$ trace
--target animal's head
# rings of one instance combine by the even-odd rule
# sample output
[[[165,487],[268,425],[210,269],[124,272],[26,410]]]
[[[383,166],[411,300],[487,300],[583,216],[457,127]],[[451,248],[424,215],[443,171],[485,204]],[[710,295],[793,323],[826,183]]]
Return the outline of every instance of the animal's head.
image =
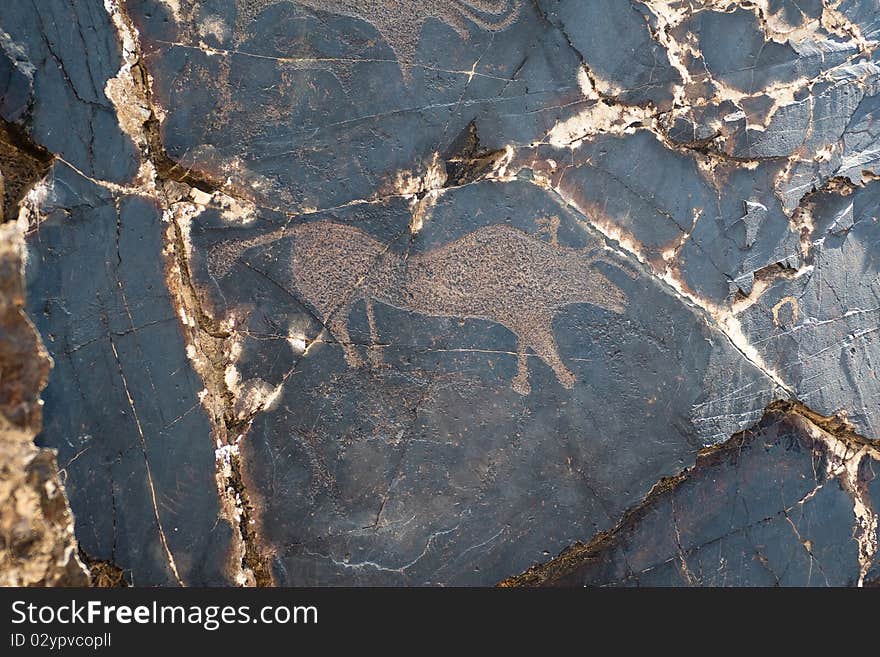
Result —
[[[592,304],[617,314],[623,314],[626,312],[629,300],[626,294],[615,284],[603,274],[595,269],[591,273],[591,294],[589,300]]]
[[[626,312],[630,299],[624,291],[596,266],[596,263],[603,263],[610,266],[626,275],[630,279],[635,280],[638,276],[638,272],[632,264],[622,258],[614,258],[604,248],[596,250],[589,255],[588,259],[589,279],[593,297],[592,302],[597,305],[620,315]]]

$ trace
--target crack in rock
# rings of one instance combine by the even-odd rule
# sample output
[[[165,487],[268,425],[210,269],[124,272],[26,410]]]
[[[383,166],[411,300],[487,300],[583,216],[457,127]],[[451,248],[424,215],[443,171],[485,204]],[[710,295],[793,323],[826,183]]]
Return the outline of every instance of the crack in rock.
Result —
[[[590,536],[592,540],[509,583],[865,585],[877,580],[876,448],[865,436],[878,435],[878,269],[880,24],[860,1],[454,0],[416,9],[399,0],[229,2],[89,0],[75,5],[31,3],[0,10],[0,152],[5,214],[27,232],[27,309],[57,364],[45,392],[46,424],[37,441],[58,449],[81,544],[64,554],[91,563],[94,583],[301,585],[490,585]],[[10,409],[34,415],[36,407],[10,394]],[[95,506],[93,499],[112,499],[112,512]]]

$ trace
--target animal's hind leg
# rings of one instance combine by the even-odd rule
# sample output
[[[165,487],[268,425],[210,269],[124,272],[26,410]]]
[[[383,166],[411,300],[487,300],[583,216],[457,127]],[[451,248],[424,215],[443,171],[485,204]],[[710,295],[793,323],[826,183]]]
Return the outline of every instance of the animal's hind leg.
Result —
[[[363,361],[355,346],[353,345],[347,329],[347,324],[350,308],[347,304],[339,309],[327,320],[327,327],[335,339],[341,344],[347,364],[351,367],[357,368],[363,366]]]
[[[517,372],[511,383],[513,390],[519,394],[525,396],[530,395],[531,387],[529,381],[529,373],[527,360],[528,356],[527,351],[528,347],[520,337],[517,346]]]
[[[378,335],[374,313],[373,302],[370,297],[366,296],[364,298],[371,341],[368,350],[368,357],[370,362],[373,367],[379,367],[382,363],[382,358],[381,349],[378,345]]]

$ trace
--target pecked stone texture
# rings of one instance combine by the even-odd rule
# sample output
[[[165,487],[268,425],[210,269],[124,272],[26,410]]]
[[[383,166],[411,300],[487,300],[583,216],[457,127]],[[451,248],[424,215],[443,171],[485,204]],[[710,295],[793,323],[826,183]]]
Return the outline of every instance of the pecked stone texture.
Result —
[[[214,312],[241,318],[235,329],[242,337],[238,370],[243,391],[262,391],[243,449],[251,493],[258,494],[264,520],[261,536],[272,548],[276,581],[287,583],[487,584],[566,545],[589,523],[592,531],[607,529],[620,513],[646,495],[652,483],[681,469],[704,443],[690,419],[692,405],[702,402],[704,373],[720,366],[743,367],[732,346],[624,257],[603,252],[602,242],[568,210],[530,184],[482,182],[444,194],[415,240],[409,230],[410,212],[399,203],[398,226],[388,225],[389,208],[334,214],[336,224],[322,217],[294,226],[277,216],[279,230],[267,233],[225,225],[222,216],[203,214],[191,234],[194,251],[208,254],[195,276],[215,298]],[[358,296],[344,301],[333,296],[352,260],[369,249],[376,271],[392,270],[362,282]],[[659,412],[668,420],[648,437],[637,438]],[[738,373],[760,392],[761,374],[751,367]],[[488,197],[507,217],[477,215]],[[638,382],[621,375],[632,361],[643,365]],[[605,408],[609,396],[631,412],[611,413]],[[228,271],[229,244],[243,252]],[[538,284],[537,293],[511,282],[520,279]],[[249,244],[276,236],[263,252]],[[265,227],[272,217],[263,216],[254,224]]]
[[[862,585],[876,581],[875,438],[878,434],[877,110],[880,87],[876,6],[859,1],[509,0],[209,0],[14,4],[0,10],[0,111],[13,138],[34,144],[13,186],[35,186],[21,205],[29,221],[28,307],[56,364],[48,383],[42,445],[58,448],[80,542],[88,557],[115,563],[133,584],[491,585],[546,561],[547,584]],[[736,489],[749,500],[747,513],[729,499]]]

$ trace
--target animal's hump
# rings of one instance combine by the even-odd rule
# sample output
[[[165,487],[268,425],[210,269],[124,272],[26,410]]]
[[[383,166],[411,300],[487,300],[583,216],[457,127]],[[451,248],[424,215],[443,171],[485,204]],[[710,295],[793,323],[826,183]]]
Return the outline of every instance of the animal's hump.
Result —
[[[309,251],[319,254],[327,255],[360,251],[375,254],[385,249],[386,245],[368,233],[356,227],[341,223],[326,221],[316,221],[297,225],[292,229],[296,239],[295,248],[298,252]]]
[[[522,230],[506,224],[493,224],[481,227],[461,237],[456,241],[474,240],[479,241],[497,240],[528,241],[540,241],[528,233]]]

